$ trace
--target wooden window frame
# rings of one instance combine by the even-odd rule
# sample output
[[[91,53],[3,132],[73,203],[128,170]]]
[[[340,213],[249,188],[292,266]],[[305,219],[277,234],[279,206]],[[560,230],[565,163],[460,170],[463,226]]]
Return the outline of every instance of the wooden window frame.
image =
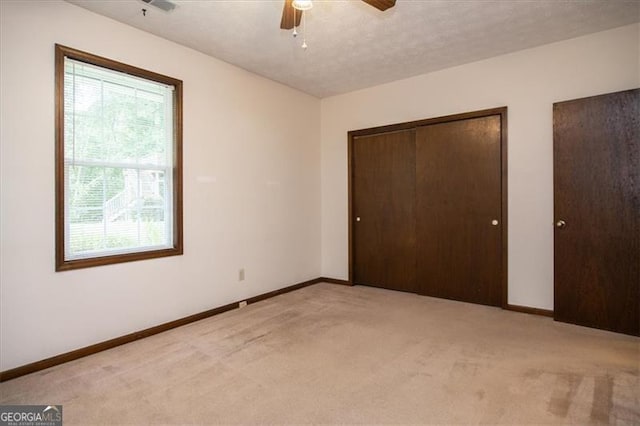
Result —
[[[177,79],[68,47],[56,44],[55,49],[55,186],[56,190],[55,199],[55,233],[56,271],[62,271],[148,259],[179,255],[183,255],[183,173],[182,164],[183,160],[182,147],[183,122],[182,113],[183,82]],[[174,90],[174,122],[173,155],[174,159],[172,172],[173,184],[173,246],[169,248],[110,255],[100,255],[93,257],[69,260],[65,260],[65,212],[64,157],[64,68],[65,58],[71,59],[145,79],[173,86]]]

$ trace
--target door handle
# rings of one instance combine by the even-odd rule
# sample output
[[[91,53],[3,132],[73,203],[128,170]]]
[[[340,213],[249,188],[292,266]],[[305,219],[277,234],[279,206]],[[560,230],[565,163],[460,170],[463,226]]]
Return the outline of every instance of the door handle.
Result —
[[[495,219],[491,221],[491,225],[494,226],[498,226],[499,222],[497,219]]]
[[[556,225],[556,227],[561,229],[566,227],[566,222],[563,220],[558,220],[555,225]]]
[[[361,218],[360,217],[356,217],[356,222],[360,222],[361,220]]]

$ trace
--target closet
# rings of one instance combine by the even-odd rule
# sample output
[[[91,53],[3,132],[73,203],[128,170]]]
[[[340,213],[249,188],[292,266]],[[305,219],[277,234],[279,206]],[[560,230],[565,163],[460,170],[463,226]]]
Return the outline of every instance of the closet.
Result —
[[[501,307],[506,302],[506,107],[349,132],[349,236],[350,279],[353,283]]]

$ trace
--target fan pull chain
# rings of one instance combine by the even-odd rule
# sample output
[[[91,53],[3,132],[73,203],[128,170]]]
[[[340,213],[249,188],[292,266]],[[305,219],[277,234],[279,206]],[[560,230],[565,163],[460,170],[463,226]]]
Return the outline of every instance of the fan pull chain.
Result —
[[[303,42],[301,46],[305,51],[308,47],[307,43],[306,42],[306,13],[303,13],[302,20],[303,28],[302,32],[303,34]]]
[[[296,21],[296,13],[297,13],[296,9],[292,7],[291,10],[292,10],[293,18],[293,37],[296,38],[298,34],[297,30]]]

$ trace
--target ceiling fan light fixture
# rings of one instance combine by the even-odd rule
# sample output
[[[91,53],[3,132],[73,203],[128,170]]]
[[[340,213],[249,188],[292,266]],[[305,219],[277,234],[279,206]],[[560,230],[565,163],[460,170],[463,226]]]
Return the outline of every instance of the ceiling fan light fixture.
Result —
[[[295,9],[303,11],[311,9],[313,5],[311,0],[293,0],[292,5]]]

